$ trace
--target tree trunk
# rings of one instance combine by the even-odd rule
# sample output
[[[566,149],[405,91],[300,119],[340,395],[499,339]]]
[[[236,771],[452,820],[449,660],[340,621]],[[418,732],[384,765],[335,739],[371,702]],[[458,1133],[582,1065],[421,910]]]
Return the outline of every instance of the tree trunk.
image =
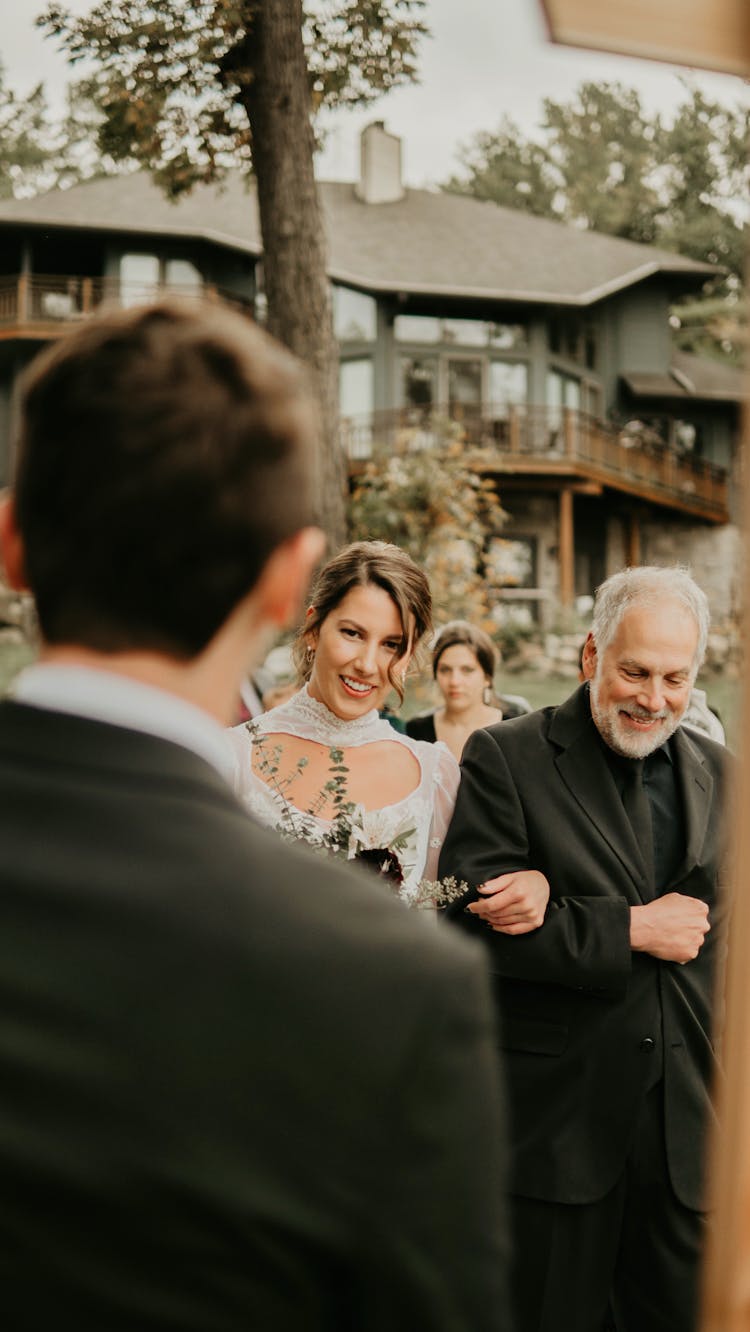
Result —
[[[302,37],[302,0],[249,0],[246,47],[253,75],[242,96],[250,122],[264,256],[264,277],[268,308],[267,329],[309,365],[320,408],[320,441],[317,460],[317,520],[326,532],[331,549],[336,549],[345,541],[345,462],[340,444],[338,421],[338,353],[333,331],[330,294],[326,268],[326,246],[313,167],[314,140],[310,117],[310,90]]]

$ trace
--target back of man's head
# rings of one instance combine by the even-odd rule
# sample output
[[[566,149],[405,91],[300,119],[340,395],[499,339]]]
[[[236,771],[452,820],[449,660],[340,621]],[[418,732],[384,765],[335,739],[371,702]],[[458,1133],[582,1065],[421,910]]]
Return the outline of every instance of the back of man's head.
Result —
[[[242,599],[250,592],[273,549],[310,522],[315,418],[301,370],[294,358],[245,318],[219,306],[175,301],[96,317],[45,351],[32,365],[23,384],[15,489],[16,519],[24,546],[26,578],[36,600],[42,634],[47,644],[79,644],[105,653],[148,649],[186,660],[200,653]]]

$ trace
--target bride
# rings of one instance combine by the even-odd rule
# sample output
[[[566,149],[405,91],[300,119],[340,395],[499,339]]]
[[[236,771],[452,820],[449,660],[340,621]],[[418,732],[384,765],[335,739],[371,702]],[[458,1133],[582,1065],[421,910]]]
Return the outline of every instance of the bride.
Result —
[[[346,546],[322,568],[313,587],[311,604],[293,646],[301,688],[289,701],[228,733],[236,757],[235,791],[260,822],[322,844],[343,798],[355,807],[358,852],[396,850],[401,897],[408,902],[418,900],[421,881],[436,879],[438,858],[454,806],[459,779],[459,766],[445,744],[415,740],[397,731],[378,715],[392,689],[403,700],[405,675],[421,641],[431,629],[432,613],[429,585],[420,567],[399,547],[379,541],[361,541]],[[539,924],[539,892],[535,879],[515,909],[514,922],[525,912]],[[332,777],[332,750],[341,752]]]

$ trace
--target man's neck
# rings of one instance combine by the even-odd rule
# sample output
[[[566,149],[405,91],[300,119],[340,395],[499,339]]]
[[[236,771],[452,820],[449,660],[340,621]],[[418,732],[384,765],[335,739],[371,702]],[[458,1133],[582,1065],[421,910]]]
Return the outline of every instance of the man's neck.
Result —
[[[72,645],[44,645],[38,657],[40,664],[82,668],[104,672],[159,689],[199,708],[222,725],[229,725],[233,719],[243,671],[238,667],[236,677],[223,675],[212,660],[204,654],[190,660],[182,660],[144,650],[104,653],[83,646]]]

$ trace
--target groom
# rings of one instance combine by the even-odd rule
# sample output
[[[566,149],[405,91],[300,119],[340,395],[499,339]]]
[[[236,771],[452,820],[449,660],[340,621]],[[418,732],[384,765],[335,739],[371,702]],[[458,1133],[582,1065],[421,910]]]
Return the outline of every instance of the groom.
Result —
[[[77,1332],[236,1329],[479,1332],[505,1328],[502,1158],[487,982],[473,945],[427,930],[373,884],[283,844],[254,825],[230,794],[223,727],[232,715],[241,682],[276,632],[296,613],[323,538],[310,524],[311,408],[297,363],[248,322],[222,309],[165,304],[110,315],[83,325],[36,360],[22,392],[16,490],[2,505],[0,538],[8,579],[35,594],[42,637],[41,655],[0,708],[0,1306],[9,1329],[75,1328]]]

